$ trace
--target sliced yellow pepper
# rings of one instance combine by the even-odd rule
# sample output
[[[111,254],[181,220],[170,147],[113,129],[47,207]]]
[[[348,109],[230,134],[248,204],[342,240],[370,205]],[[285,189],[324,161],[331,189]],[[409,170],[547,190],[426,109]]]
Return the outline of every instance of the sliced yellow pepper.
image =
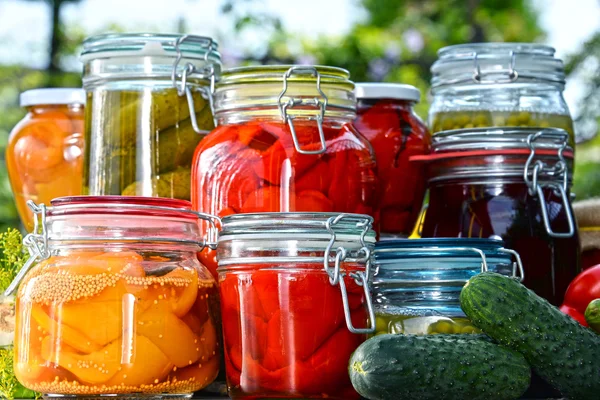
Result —
[[[62,325],[48,315],[39,304],[32,304],[31,309],[31,315],[44,331],[48,332],[50,339],[56,342],[63,342],[68,345],[83,353],[91,353],[100,349],[101,347],[83,334],[67,325]],[[58,311],[56,317],[60,318],[60,306],[56,310]]]
[[[207,361],[192,365],[185,368],[179,369],[174,374],[178,381],[183,381],[192,380],[200,385],[200,389],[206,386],[210,383],[217,377],[219,370],[219,356],[215,356]]]
[[[164,379],[172,369],[173,365],[165,355],[159,348],[146,338],[139,335],[135,337],[135,349],[133,352],[133,358],[129,364],[122,365],[121,370],[106,383],[108,386],[123,384],[127,386],[137,386],[145,384],[154,384]],[[176,346],[173,342],[171,345]]]
[[[151,340],[168,358],[173,364],[179,368],[190,365],[195,362],[202,356],[201,351],[201,338],[194,334],[188,325],[172,313],[170,305],[164,301],[159,301],[142,314],[139,318],[137,328],[137,332]]]
[[[196,300],[198,293],[198,275],[196,270],[192,270],[176,269],[163,276],[165,282],[170,282],[163,285],[155,284],[150,288],[150,300],[166,300],[170,305],[173,313],[178,317],[182,317],[190,311]],[[178,280],[186,282],[185,286],[177,286],[171,283]]]

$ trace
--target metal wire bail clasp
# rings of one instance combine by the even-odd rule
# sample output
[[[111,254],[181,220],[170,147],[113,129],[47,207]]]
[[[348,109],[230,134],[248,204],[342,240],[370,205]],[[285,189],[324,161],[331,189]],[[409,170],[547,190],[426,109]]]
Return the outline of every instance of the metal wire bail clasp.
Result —
[[[472,78],[475,83],[486,84],[494,84],[511,83],[515,81],[519,78],[519,74],[515,68],[516,60],[516,55],[515,51],[510,51],[509,53],[511,61],[510,62],[508,72],[508,77],[504,79],[490,79],[486,80],[483,75],[481,71],[481,67],[479,59],[479,54],[476,52],[474,52],[474,69],[473,78]]]
[[[201,244],[202,249],[207,247],[212,250],[215,250],[217,247],[219,231],[219,227],[221,226],[221,219],[217,216],[200,212],[194,212],[198,217],[198,218],[208,223],[208,228],[206,236]]]
[[[575,231],[575,227],[574,218],[571,211],[569,199],[567,195],[568,185],[568,171],[566,162],[564,158],[563,153],[567,145],[567,140],[568,136],[565,131],[561,147],[558,150],[557,155],[559,160],[552,167],[541,160],[535,160],[536,150],[534,142],[547,131],[542,130],[528,136],[527,143],[530,149],[530,154],[525,164],[523,175],[524,180],[528,188],[529,194],[533,197],[537,197],[540,202],[541,213],[546,232],[550,237],[557,238],[568,238],[572,237]],[[569,228],[567,232],[556,232],[552,230],[548,213],[548,208],[543,191],[544,188],[551,188],[561,199],[563,209],[566,214],[568,226]],[[554,181],[549,182],[539,183],[539,178],[542,171],[552,178],[557,177]]]
[[[183,42],[193,40],[189,35],[182,35],[176,40],[174,44],[176,55],[171,74],[172,85],[176,88],[179,96],[186,95],[190,114],[190,121],[195,132],[199,134],[206,134],[211,131],[200,129],[197,120],[193,96],[191,87],[188,83],[189,76],[193,74],[203,79],[208,79],[210,83],[209,88],[201,87],[200,91],[203,97],[208,100],[212,115],[214,116],[214,98],[216,75],[213,63],[209,63],[209,55],[214,49],[214,41],[208,37],[193,37],[194,41],[202,44],[205,48],[204,59],[206,66],[202,69],[197,69],[195,65],[189,62],[185,66],[181,74],[177,74],[177,69],[182,58],[181,46]],[[177,79],[180,79],[179,85]],[[216,127],[216,118],[214,122]]]
[[[518,279],[522,282],[525,278],[525,274],[521,259],[519,254],[515,250],[503,248],[498,249],[500,252],[512,255],[516,261],[513,262],[512,277]]]
[[[290,68],[283,76],[283,88],[278,97],[278,106],[281,117],[289,126],[295,148],[300,154],[312,155],[325,153],[326,149],[326,144],[323,126],[324,115],[327,107],[328,101],[327,97],[321,88],[321,76],[315,67],[303,66],[295,66]],[[287,110],[300,105],[311,105],[318,108],[318,113],[314,116],[307,118],[310,120],[316,120],[318,129],[320,142],[320,148],[315,150],[302,149],[297,136],[293,121],[296,117],[289,114]],[[310,99],[301,99],[291,98],[283,104],[282,100],[288,89],[288,80],[292,74],[305,75],[310,75],[316,77],[316,88],[322,100],[317,97]]]
[[[33,231],[24,237],[23,242],[28,251],[30,256],[5,291],[3,296],[11,296],[16,290],[28,271],[33,266],[35,262],[49,258],[50,254],[48,246],[48,235],[46,223],[46,207],[43,203],[38,206],[30,199],[26,204],[32,211],[34,215],[34,226]]]
[[[368,283],[371,261],[371,249],[366,245],[365,238],[372,225],[371,220],[367,219],[357,223],[357,227],[363,227],[360,239],[361,247],[357,255],[361,258],[352,260],[357,263],[365,263],[365,271],[358,271],[348,272],[342,269],[342,264],[349,255],[347,249],[341,246],[336,249],[336,254],[333,261],[333,265],[331,267],[330,254],[334,247],[337,238],[334,226],[339,223],[342,219],[351,217],[347,214],[341,214],[327,220],[326,225],[327,231],[332,235],[324,253],[324,268],[329,277],[329,281],[332,286],[339,285],[341,293],[346,324],[349,331],[356,334],[370,334],[375,332],[375,317],[373,304]],[[352,277],[357,285],[363,287],[368,313],[369,320],[367,328],[358,328],[354,327],[351,317],[351,313],[346,285],[344,278],[346,276]]]

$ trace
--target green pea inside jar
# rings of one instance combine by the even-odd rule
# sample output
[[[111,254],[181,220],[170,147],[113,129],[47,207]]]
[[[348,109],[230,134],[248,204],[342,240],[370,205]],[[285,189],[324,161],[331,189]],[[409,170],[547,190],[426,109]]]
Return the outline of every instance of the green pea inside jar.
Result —
[[[458,317],[438,316],[416,316],[387,314],[381,313],[376,315],[376,330],[375,335],[386,334],[406,334],[415,335],[438,334],[473,334],[482,332],[474,326],[468,318],[459,316]]]
[[[502,111],[480,110],[467,110],[463,111],[443,111],[432,114],[432,120],[431,124],[433,133],[450,130],[461,129],[493,127],[535,127],[546,128],[550,127],[563,129],[569,133],[571,142],[574,138],[574,131],[572,118],[568,115],[539,112],[521,111]]]
[[[471,277],[488,270],[522,279],[523,269],[518,256],[514,251],[504,248],[502,240],[494,239],[448,238],[409,239],[379,241],[374,252],[374,271],[371,286],[376,318],[375,335],[386,334],[426,335],[443,334],[474,334],[481,333],[466,316],[460,307],[459,298],[461,289]]]

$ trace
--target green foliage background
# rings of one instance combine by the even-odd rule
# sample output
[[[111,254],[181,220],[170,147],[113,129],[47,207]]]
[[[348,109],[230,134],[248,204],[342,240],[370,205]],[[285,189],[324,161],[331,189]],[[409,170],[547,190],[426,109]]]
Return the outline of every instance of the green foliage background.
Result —
[[[263,10],[260,0],[221,0],[222,18],[233,21],[234,37],[244,35],[248,29],[258,29],[269,34],[270,38],[262,49],[244,54],[236,63],[314,63],[340,66],[349,70],[354,81],[384,81],[409,83],[419,88],[425,94],[416,111],[425,118],[427,114],[430,67],[435,60],[437,49],[448,45],[469,42],[498,41],[541,42],[546,34],[540,29],[537,12],[529,0],[357,0],[366,16],[353,26],[348,34],[311,39],[289,34],[278,18]],[[63,26],[60,20],[60,8],[67,0],[42,0],[47,4],[49,13],[57,13],[58,18],[53,18],[51,41],[48,46],[51,61],[45,70],[33,70],[13,65],[0,65],[0,181],[0,229],[18,224],[4,165],[4,151],[9,131],[25,113],[18,106],[18,95],[21,91],[36,87],[81,85],[79,74],[60,71],[61,60],[77,55],[82,38],[91,33],[79,27]],[[600,119],[600,32],[588,42],[580,53],[571,55],[566,62],[567,72],[572,74],[585,72],[587,94],[580,107],[576,129],[580,139],[588,141],[578,146],[575,185],[578,199],[600,194],[600,138],[594,139]],[[121,31],[121,27],[111,26],[106,30]],[[185,30],[185,21],[179,21],[180,30]],[[226,50],[228,43],[221,43],[221,48]]]

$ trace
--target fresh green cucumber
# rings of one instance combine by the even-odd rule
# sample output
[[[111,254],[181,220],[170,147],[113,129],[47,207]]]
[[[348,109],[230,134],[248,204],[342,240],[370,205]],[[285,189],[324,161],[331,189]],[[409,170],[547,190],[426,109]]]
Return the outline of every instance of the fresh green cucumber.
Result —
[[[469,280],[462,290],[460,297],[461,307],[474,324],[489,336],[501,344],[523,354],[529,363],[538,374],[568,398],[597,400],[600,395],[600,337],[590,329],[582,326],[514,279],[495,273],[487,272],[475,276]]]
[[[494,344],[484,335],[441,334],[437,335],[404,335],[386,334],[376,336],[361,344],[351,357],[349,364],[349,374],[353,385],[359,394],[371,400],[419,399],[424,400],[464,399],[477,400],[481,399],[510,400],[519,398],[529,386],[531,369],[521,354]]]
[[[591,328],[595,331],[600,333],[600,299],[592,300],[585,310],[585,317],[586,321]]]

